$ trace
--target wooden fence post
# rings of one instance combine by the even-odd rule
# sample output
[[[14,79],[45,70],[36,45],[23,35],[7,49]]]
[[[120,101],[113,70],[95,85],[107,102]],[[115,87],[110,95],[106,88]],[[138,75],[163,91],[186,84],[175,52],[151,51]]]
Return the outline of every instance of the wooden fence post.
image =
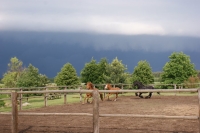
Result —
[[[47,107],[47,91],[44,95],[45,107]],[[49,88],[45,88],[45,91],[49,90],[47,89]]]
[[[199,122],[199,133],[200,133],[200,89],[198,89],[198,96],[199,108],[199,114],[198,118]]]
[[[176,84],[174,84],[174,89],[176,90],[177,88]],[[176,91],[175,94],[174,94],[176,97]]]
[[[123,84],[122,83],[121,89],[123,90],[124,86],[123,88]]]
[[[67,93],[64,93],[64,104],[68,103],[67,102]],[[68,89],[67,88],[66,86],[64,90]]]
[[[121,84],[121,90],[123,90],[123,84]],[[123,92],[120,93],[123,94]]]
[[[22,94],[20,94],[20,104],[19,102],[20,106],[20,112],[22,109]],[[20,92],[22,92],[22,89],[20,89]]]
[[[18,111],[17,96],[17,92],[12,91],[11,93],[12,105],[12,117],[11,115],[12,119],[11,118],[12,121],[12,133],[17,133],[18,131]]]
[[[104,92],[104,97],[103,97],[105,100],[106,96],[106,92]],[[105,85],[103,85],[103,90],[105,90]]]
[[[96,90],[94,90],[93,93],[93,133],[99,133],[99,92]]]
[[[80,101],[82,104],[82,93],[80,93]],[[80,86],[79,88],[80,92],[82,90],[82,86]]]

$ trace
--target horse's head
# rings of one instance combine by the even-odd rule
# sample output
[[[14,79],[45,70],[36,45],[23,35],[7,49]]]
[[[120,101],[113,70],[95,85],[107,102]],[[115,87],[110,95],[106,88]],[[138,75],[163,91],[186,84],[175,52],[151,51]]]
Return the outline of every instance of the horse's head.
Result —
[[[89,89],[93,89],[94,87],[94,86],[91,82],[87,82],[86,88]]]
[[[110,85],[111,84],[105,84],[107,85],[103,88],[105,89],[109,89]]]
[[[108,87],[108,84],[106,84],[104,88],[105,89],[109,88]]]

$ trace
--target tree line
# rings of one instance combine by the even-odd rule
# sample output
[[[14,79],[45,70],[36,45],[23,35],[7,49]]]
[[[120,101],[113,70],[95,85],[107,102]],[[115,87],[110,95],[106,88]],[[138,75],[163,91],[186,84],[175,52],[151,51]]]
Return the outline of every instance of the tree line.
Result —
[[[78,76],[76,70],[73,65],[68,62],[66,63],[52,80],[58,86],[78,85],[81,83],[85,83],[89,81],[95,84],[99,84],[110,83],[114,84],[119,83],[124,83],[129,84],[133,83],[136,79],[144,84],[151,84],[155,82],[155,80],[163,83],[164,84],[170,84],[193,83],[198,83],[200,75],[196,69],[193,63],[191,63],[190,57],[182,52],[174,52],[169,56],[169,60],[163,67],[162,72],[153,73],[150,64],[146,60],[142,60],[138,62],[137,66],[134,67],[132,73],[127,72],[127,66],[122,63],[122,60],[118,60],[118,58],[113,59],[110,64],[107,59],[103,58],[98,62],[92,58],[90,62],[86,63],[84,67],[81,71],[80,76]],[[46,84],[50,82],[49,78],[45,75],[39,73],[39,69],[30,64],[27,68],[23,67],[23,62],[16,57],[12,57],[8,65],[8,69],[3,76],[1,80],[5,87],[11,88],[16,87],[42,87],[46,85]]]

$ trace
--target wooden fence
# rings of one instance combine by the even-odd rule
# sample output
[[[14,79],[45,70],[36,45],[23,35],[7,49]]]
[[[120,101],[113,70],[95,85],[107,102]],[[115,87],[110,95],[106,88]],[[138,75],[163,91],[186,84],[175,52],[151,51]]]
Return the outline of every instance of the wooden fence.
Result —
[[[0,113],[1,114],[7,115],[11,115],[12,119],[12,133],[17,133],[18,131],[18,116],[26,115],[28,116],[32,115],[41,116],[48,115],[48,116],[52,115],[57,116],[73,116],[92,116],[93,118],[93,132],[95,133],[99,133],[99,118],[102,117],[127,117],[152,118],[171,119],[183,119],[198,120],[199,122],[199,133],[200,133],[200,117],[199,119],[200,113],[200,90],[198,89],[173,89],[165,90],[161,89],[157,89],[155,90],[100,90],[98,91],[103,93],[114,92],[127,92],[131,93],[140,92],[165,92],[163,93],[172,92],[198,92],[199,110],[199,115],[197,116],[175,116],[155,115],[146,115],[126,114],[100,114],[99,111],[99,94],[95,89],[94,91],[90,90],[63,90],[35,91],[22,91],[24,92],[18,91],[20,92],[12,91],[11,93],[12,105],[12,109],[11,113]],[[27,94],[29,93],[82,93],[93,93],[93,114],[87,113],[27,113],[23,112],[18,113],[17,96],[17,95],[22,94]],[[5,94],[9,92],[6,92],[2,94]]]
[[[10,93],[10,91],[18,91],[23,92],[25,90],[42,90],[46,92],[43,97],[44,97],[44,105],[45,107],[48,106],[48,99],[50,95],[49,94],[49,90],[52,88],[63,88],[63,90],[69,90],[71,88],[74,88],[79,91],[75,91],[78,93],[81,92],[78,90],[81,90],[85,87],[78,85],[74,85],[76,86],[56,86],[40,87],[24,88],[0,88],[0,93],[5,94]],[[21,93],[18,96],[19,106],[19,110],[22,110],[22,100],[24,99],[28,99],[29,97],[23,97],[23,95],[21,95],[25,93]],[[122,91],[125,87],[131,88],[132,84],[124,84],[118,83],[120,84],[111,84],[114,86],[118,85],[121,86]],[[153,85],[169,85],[174,86],[174,89],[177,89],[177,85],[179,89],[181,88],[182,89],[180,85],[184,85],[182,84],[178,85],[179,84],[150,84]],[[64,104],[68,103],[67,102],[67,93],[63,93],[64,100]],[[105,84],[95,84],[95,86],[102,87],[104,88]],[[80,102],[82,102],[82,93],[80,93]],[[1,99],[4,100],[10,100],[10,98],[3,98],[5,99]],[[196,84],[200,86],[200,84],[198,83],[194,83]],[[8,92],[1,92],[3,91],[7,90],[6,91]],[[175,94],[176,96],[176,92],[175,90]],[[25,94],[29,94],[31,93],[27,93]],[[104,92],[104,96],[105,98],[105,94]],[[30,97],[32,98],[34,97],[32,96]],[[35,91],[30,91],[33,92]],[[75,89],[71,89],[73,90]],[[53,91],[52,93],[54,93]]]

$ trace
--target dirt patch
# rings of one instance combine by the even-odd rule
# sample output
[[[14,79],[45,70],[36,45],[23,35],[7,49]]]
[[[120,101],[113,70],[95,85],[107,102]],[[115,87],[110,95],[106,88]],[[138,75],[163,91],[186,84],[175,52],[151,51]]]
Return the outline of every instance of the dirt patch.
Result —
[[[198,96],[160,96],[156,95],[149,99],[141,99],[135,96],[122,96],[117,99],[119,100],[115,102],[111,101],[100,101],[100,114],[143,114],[150,115],[189,116],[198,116]],[[100,117],[100,133],[197,133],[199,130],[199,124],[198,120],[167,119],[140,118],[120,117]],[[93,133],[92,123],[93,125],[92,117],[88,116],[19,116],[19,133]],[[93,113],[93,108],[92,104],[88,104],[82,105],[80,102],[75,104],[71,104],[56,106],[46,107],[27,111],[25,110],[22,112],[37,112],[44,113],[42,112],[63,113]],[[11,126],[11,116],[0,115],[0,133],[11,133],[10,125]]]

